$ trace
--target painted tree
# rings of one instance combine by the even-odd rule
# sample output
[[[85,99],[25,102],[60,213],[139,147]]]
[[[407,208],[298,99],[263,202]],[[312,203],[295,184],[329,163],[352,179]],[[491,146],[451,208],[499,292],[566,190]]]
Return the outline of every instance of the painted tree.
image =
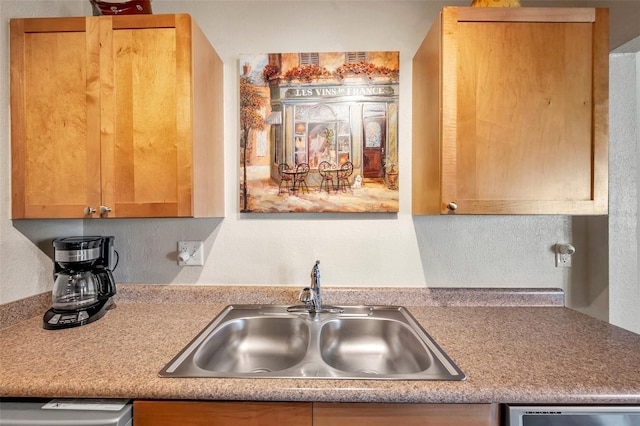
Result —
[[[242,151],[243,181],[242,187],[243,203],[242,211],[248,211],[247,171],[248,161],[247,159],[250,142],[250,132],[253,130],[263,130],[265,126],[264,119],[260,112],[264,105],[265,101],[256,88],[251,83],[248,77],[241,77],[240,82],[240,105],[241,147]]]

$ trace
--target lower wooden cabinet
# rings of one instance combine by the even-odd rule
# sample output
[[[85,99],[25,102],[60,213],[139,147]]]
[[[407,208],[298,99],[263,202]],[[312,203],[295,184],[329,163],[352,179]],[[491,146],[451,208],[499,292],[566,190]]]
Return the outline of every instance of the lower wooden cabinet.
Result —
[[[389,403],[380,404],[374,403],[313,403],[313,426],[334,426],[338,425],[361,426],[426,426],[495,426],[499,424],[498,411],[498,404],[411,404]]]
[[[472,426],[499,426],[498,404],[446,404],[342,403],[278,402],[220,402],[198,401],[134,401],[134,426],[198,426],[202,425],[213,426],[255,426],[285,426],[289,425],[338,426],[342,425],[355,426],[361,425],[372,426],[414,426],[455,426],[459,425]]]
[[[312,426],[312,403],[274,402],[220,402],[198,401],[134,401],[133,409],[135,426],[248,426],[266,426],[277,425],[286,426],[291,425]]]

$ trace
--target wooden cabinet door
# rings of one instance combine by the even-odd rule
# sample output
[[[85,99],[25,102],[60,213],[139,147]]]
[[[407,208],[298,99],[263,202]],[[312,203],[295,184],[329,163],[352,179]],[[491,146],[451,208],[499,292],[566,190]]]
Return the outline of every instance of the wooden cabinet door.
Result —
[[[102,203],[111,209],[108,217],[207,217],[224,215],[223,116],[223,63],[204,34],[188,14],[171,15],[140,15],[100,17],[101,132]]]
[[[133,408],[135,426],[301,426],[312,426],[312,403],[274,402],[220,402],[168,401],[135,401]]]
[[[608,74],[608,15],[605,9],[566,9],[520,8],[501,10],[490,8],[444,8],[436,37],[441,51],[439,67],[439,98],[431,97],[431,102],[438,102],[441,121],[437,130],[429,129],[414,134],[415,159],[424,157],[426,148],[420,146],[439,143],[438,149],[431,149],[430,155],[438,155],[440,183],[431,181],[430,185],[439,185],[440,200],[413,210],[437,209],[441,213],[447,213],[450,203],[457,205],[456,214],[607,214]],[[418,60],[427,63],[425,46],[417,56],[424,56]],[[417,185],[420,192],[428,192],[423,187],[420,176]],[[419,161],[413,169],[422,167]]]
[[[386,404],[364,403],[314,403],[313,408],[313,426],[338,426],[342,425],[355,426],[394,426],[398,425],[407,426],[456,426],[460,425],[471,426],[499,426],[498,404]]]
[[[202,32],[187,14],[175,15],[142,15],[75,18],[15,19],[11,21],[12,190],[12,218],[152,217],[207,217],[224,215],[222,62]],[[85,213],[89,206],[95,213]]]
[[[186,15],[150,15],[133,19],[116,17],[108,18],[113,27],[107,40],[103,45],[105,69],[102,76],[103,128],[102,183],[104,204],[111,207],[113,217],[174,217],[191,215],[191,177],[192,146],[191,117],[191,55],[190,18]]]
[[[98,41],[98,33],[87,31],[85,18],[43,19],[13,19],[10,24],[11,80],[12,185],[12,218],[83,218],[85,206],[99,206],[100,200],[100,114],[97,52],[89,47]]]

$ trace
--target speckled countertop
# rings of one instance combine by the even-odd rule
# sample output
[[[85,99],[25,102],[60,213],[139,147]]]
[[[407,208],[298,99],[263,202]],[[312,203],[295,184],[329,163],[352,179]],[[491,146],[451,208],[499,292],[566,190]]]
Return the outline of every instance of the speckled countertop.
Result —
[[[7,323],[30,303],[42,304],[38,297],[3,308],[5,328],[0,331],[0,396],[61,397],[92,397],[227,400],[480,403],[640,403],[640,336],[563,307],[562,293],[554,290],[409,289],[325,289],[323,296],[327,304],[383,304],[404,305],[465,373],[468,379],[462,382],[307,379],[203,379],[159,378],[157,373],[229,303],[294,303],[298,288],[157,286],[129,285],[118,286],[117,307],[96,323],[68,330],[46,331],[41,328],[41,314]]]

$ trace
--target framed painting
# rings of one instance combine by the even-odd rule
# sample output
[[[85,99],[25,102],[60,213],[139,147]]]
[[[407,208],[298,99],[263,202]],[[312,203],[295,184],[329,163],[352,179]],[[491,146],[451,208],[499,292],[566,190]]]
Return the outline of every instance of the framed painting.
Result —
[[[399,52],[322,52],[254,54],[242,55],[240,65],[240,185],[239,206],[242,213],[319,212],[397,212],[399,201],[398,174],[398,144]]]

